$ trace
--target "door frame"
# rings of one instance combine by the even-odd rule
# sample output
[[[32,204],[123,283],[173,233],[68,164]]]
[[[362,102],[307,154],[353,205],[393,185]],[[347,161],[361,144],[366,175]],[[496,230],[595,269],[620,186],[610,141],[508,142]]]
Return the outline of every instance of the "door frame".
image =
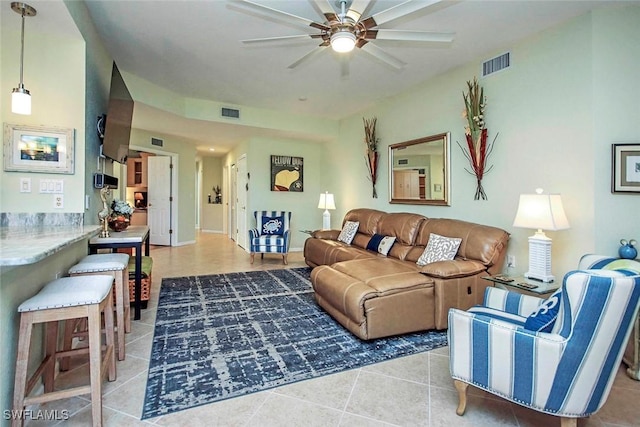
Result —
[[[178,168],[179,162],[179,155],[175,153],[146,147],[138,146],[131,144],[130,149],[135,151],[146,152],[161,156],[171,157],[172,168],[170,197],[173,199],[170,208],[170,226],[172,231],[170,238],[170,246],[178,246],[179,238],[179,233],[177,225],[179,224],[179,210],[173,208],[179,206],[179,192],[175,190],[178,188],[178,180],[179,172]]]

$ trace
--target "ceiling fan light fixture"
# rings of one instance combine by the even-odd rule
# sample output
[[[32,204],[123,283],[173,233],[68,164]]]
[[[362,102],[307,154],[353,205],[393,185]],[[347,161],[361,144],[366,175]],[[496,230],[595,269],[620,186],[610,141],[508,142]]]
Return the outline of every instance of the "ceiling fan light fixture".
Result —
[[[356,35],[349,31],[343,29],[332,34],[330,38],[330,43],[332,48],[335,52],[344,53],[352,51],[354,49],[356,42]]]

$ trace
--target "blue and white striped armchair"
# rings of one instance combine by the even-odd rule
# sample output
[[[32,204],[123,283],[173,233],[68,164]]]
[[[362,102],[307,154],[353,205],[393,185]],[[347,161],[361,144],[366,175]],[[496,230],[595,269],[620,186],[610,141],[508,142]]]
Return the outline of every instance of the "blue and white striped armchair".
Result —
[[[262,258],[264,258],[264,253],[275,253],[282,254],[284,264],[287,265],[287,255],[289,250],[290,238],[290,228],[291,212],[283,211],[255,211],[254,216],[256,219],[256,228],[249,230],[250,256],[250,261],[253,265],[255,253],[260,253]]]
[[[620,364],[624,348],[640,305],[640,275],[631,271],[577,270],[567,274],[560,289],[546,300],[496,288],[487,288],[483,305],[465,311],[450,309],[449,317],[450,372],[459,395],[458,415],[463,415],[466,408],[466,389],[471,385],[531,409],[561,417],[562,426],[577,426],[577,418],[586,417],[598,411],[605,402]]]

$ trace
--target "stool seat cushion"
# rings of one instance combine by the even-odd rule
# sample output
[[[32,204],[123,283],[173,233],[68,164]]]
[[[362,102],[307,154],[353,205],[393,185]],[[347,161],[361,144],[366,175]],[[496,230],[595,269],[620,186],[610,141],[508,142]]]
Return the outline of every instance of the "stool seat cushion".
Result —
[[[93,304],[97,304],[104,300],[110,292],[113,282],[113,277],[109,275],[92,275],[90,276],[82,276],[66,277],[54,280],[46,285],[39,293],[25,301],[18,308],[18,312],[22,312],[42,310],[58,308]]]
[[[101,254],[89,255],[80,260],[79,263],[71,267],[68,274],[73,274],[92,273],[106,271],[119,271],[123,270],[127,267],[129,260],[129,255],[121,253],[112,253],[108,254]]]

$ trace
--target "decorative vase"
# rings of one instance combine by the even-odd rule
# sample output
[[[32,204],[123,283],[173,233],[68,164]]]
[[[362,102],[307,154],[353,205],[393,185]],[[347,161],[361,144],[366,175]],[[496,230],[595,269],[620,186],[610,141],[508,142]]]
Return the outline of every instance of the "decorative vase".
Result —
[[[129,218],[109,218],[108,221],[109,228],[115,232],[120,232],[126,230],[130,223]]]

